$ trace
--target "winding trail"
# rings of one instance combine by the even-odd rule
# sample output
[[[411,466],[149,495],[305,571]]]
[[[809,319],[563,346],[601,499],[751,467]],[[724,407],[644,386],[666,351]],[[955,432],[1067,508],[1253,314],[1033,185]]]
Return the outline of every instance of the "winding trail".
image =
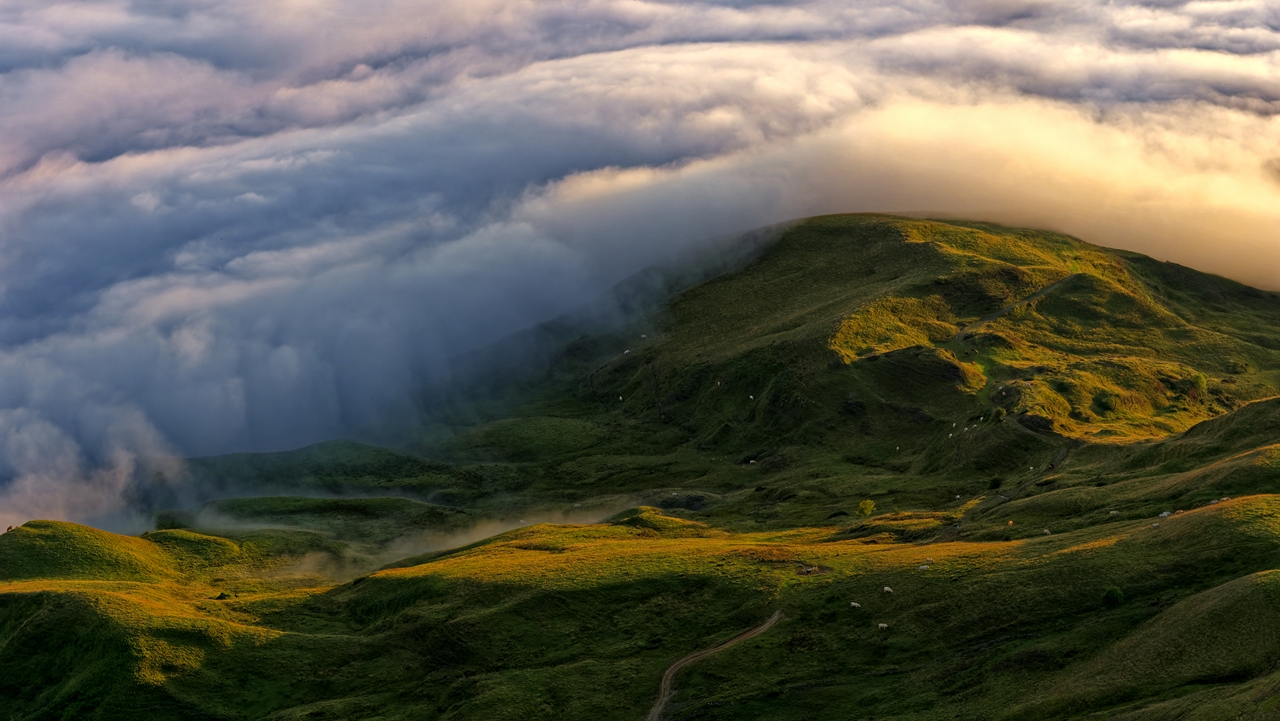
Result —
[[[1037,300],[1056,288],[1081,275],[1081,273],[1073,273],[1045,287],[1025,298],[977,320],[971,324],[959,329],[953,337],[954,340],[959,340],[962,335],[972,332],[979,327],[1001,317],[1014,309]]]
[[[675,661],[666,671],[663,676],[658,699],[648,715],[645,721],[660,721],[662,713],[667,703],[674,692],[673,684],[676,674],[685,666],[741,642],[756,636],[768,630],[784,617],[781,610],[777,610],[764,624],[744,632],[714,647],[690,654]]]

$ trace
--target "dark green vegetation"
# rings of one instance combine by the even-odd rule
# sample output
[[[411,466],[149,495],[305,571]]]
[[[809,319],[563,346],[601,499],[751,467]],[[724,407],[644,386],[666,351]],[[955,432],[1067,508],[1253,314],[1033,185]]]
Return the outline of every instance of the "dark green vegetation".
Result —
[[[464,408],[401,453],[340,441],[288,453],[197,459],[190,466],[201,483],[276,495],[218,501],[197,514],[166,514],[162,529],[133,539],[68,524],[33,522],[0,537],[0,697],[13,718],[644,719],[667,664],[786,612],[777,627],[682,671],[666,719],[1008,718],[1261,719],[1280,717],[1280,330],[1280,297],[1219,278],[1050,233],[880,216],[830,216],[794,225],[756,262],[683,293],[641,328],[576,338],[539,377],[492,383],[486,402]]]

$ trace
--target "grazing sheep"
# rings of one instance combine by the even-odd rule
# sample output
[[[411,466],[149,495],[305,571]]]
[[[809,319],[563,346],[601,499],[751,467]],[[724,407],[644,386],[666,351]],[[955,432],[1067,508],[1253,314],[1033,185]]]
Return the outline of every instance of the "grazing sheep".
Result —
[[[890,587],[886,586],[883,588],[883,592],[892,594],[894,592],[893,591]]]
[[[1043,529],[1043,535],[1047,535],[1045,536],[1051,535],[1051,534],[1050,530],[1046,528],[1047,529]]]
[[[1224,498],[1220,499],[1222,502],[1226,502],[1232,500],[1230,497],[1222,497]]]
[[[851,608],[861,608],[860,604],[856,602],[851,602],[850,605]]]
[[[920,567],[919,565],[919,570],[923,571],[927,571],[930,567],[927,565],[921,565]]]
[[[1113,516],[1118,515],[1119,512],[1114,510],[1109,512],[1109,515]]]
[[[926,562],[931,564],[932,563],[935,561],[931,558],[925,558]]]
[[[884,623],[880,623],[879,625],[878,623],[878,629],[881,630],[886,630],[888,629],[888,625]]]
[[[1158,522],[1156,523],[1152,523],[1151,526],[1153,528],[1157,528],[1161,525]]]
[[[1161,518],[1166,518],[1172,515],[1172,513],[1167,511],[1166,512],[1162,512],[1159,516]]]
[[[1211,505],[1213,505],[1219,503],[1219,501],[1217,500],[1212,500],[1208,503]]]

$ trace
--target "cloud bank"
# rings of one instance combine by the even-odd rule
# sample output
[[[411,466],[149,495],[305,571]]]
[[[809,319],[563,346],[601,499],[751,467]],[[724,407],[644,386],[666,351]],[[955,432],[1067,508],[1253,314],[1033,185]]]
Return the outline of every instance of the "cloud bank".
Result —
[[[811,213],[853,211],[921,211],[1048,227],[1273,288],[1280,285],[1280,7],[1270,2],[1063,2],[1032,0],[945,2],[554,0],[499,2],[158,0],[57,2],[0,1],[0,476],[0,524],[38,516],[87,519],[112,511],[161,457],[286,448],[411,421],[423,392],[449,384],[451,358],[569,310],[640,268],[708,240]]]

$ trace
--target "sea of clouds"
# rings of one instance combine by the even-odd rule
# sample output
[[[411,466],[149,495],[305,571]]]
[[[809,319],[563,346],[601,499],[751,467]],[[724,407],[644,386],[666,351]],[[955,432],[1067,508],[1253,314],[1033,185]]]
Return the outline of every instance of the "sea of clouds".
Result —
[[[840,211],[921,211],[1047,227],[1277,289],[1280,283],[1280,9],[1274,0],[1099,2],[1087,0],[917,1],[391,0],[0,0],[0,478],[0,523],[43,517],[93,519],[120,507],[132,478],[152,471],[157,458],[284,448],[416,422],[422,395],[449,385],[453,358],[573,308],[637,270],[700,243],[791,218]]]

